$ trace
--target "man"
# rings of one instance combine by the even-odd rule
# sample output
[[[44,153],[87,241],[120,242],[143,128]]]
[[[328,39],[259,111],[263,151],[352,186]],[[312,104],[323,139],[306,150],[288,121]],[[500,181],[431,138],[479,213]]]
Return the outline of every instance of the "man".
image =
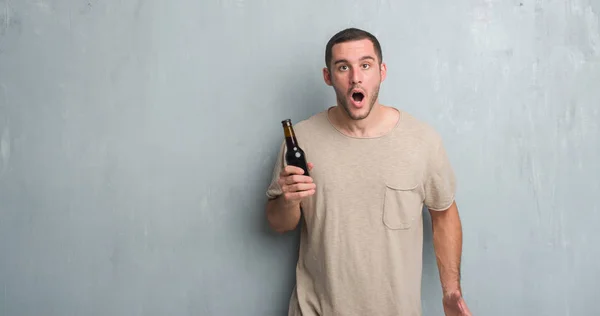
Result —
[[[281,147],[267,194],[266,216],[272,229],[281,233],[295,229],[302,217],[303,221],[296,275],[297,281],[290,302],[288,316],[341,315],[346,316],[421,315],[422,239],[422,208],[426,204],[432,217],[433,239],[443,292],[443,305],[446,315],[471,315],[461,295],[459,270],[462,245],[462,230],[455,200],[455,178],[440,137],[432,128],[403,111],[379,103],[378,96],[380,85],[387,75],[379,41],[367,31],[352,28],[336,33],[326,45],[324,81],[335,89],[338,104],[295,125],[296,136],[309,161],[309,176],[303,174],[302,169],[287,165],[284,158],[285,142]]]

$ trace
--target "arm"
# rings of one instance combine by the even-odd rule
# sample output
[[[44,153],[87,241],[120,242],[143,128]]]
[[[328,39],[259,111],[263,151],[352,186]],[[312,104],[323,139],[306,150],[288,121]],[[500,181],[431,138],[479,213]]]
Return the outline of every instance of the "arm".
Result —
[[[301,209],[300,204],[302,199],[311,196],[315,193],[315,185],[311,177],[302,175],[304,171],[298,167],[290,166],[286,166],[281,172],[277,181],[277,186],[281,189],[277,197],[269,200],[266,206],[266,216],[270,227],[275,231],[279,233],[284,233],[295,229],[299,222],[301,215]],[[312,170],[313,164],[308,162],[308,170]]]
[[[440,211],[430,210],[432,221],[433,241],[443,294],[443,302],[446,315],[471,315],[462,297],[462,292],[460,284],[460,268],[462,249],[462,226],[455,201],[447,210]]]
[[[299,203],[290,202],[286,202],[283,196],[280,196],[275,199],[268,200],[266,208],[267,218],[270,228],[279,233],[283,233],[295,229],[299,222],[301,213]]]
[[[454,202],[446,211],[438,211],[430,210],[432,222],[433,240],[443,293],[444,295],[451,292],[461,291],[460,284],[460,265],[462,249],[462,229],[457,207]]]

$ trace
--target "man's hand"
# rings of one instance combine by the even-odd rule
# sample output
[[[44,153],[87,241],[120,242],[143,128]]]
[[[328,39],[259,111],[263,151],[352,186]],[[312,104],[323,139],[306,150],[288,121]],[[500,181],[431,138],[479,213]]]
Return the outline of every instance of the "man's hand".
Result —
[[[278,183],[281,187],[283,193],[283,197],[287,205],[299,204],[302,199],[306,197],[311,196],[315,193],[315,185],[312,178],[309,176],[303,175],[304,171],[298,167],[288,165],[281,171]],[[312,170],[313,164],[308,162],[309,171]]]
[[[446,316],[472,316],[472,315],[466,304],[459,291],[455,291],[444,295],[443,299],[443,303],[444,311]]]
[[[275,199],[268,201],[266,209],[267,219],[271,228],[277,232],[282,233],[295,229],[299,222],[301,215],[300,202],[305,198],[314,195],[316,186],[311,177],[303,175],[304,171],[300,168],[293,166],[286,166],[279,176],[278,183],[282,190],[282,195]],[[309,170],[312,170],[314,164],[308,163]]]

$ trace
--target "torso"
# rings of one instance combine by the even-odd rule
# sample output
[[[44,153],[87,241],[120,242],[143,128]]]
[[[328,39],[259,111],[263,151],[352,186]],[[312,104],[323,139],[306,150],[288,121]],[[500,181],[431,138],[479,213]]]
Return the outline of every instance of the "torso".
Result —
[[[305,151],[308,161],[314,164],[311,174],[316,185],[316,194],[302,202],[304,220],[297,269],[297,283],[290,305],[289,315],[311,316],[316,315],[421,315],[422,213],[425,196],[424,177],[437,135],[429,127],[403,112],[389,132],[377,137],[363,138],[351,137],[336,129],[327,116],[326,110],[296,125],[295,129],[299,144]]]

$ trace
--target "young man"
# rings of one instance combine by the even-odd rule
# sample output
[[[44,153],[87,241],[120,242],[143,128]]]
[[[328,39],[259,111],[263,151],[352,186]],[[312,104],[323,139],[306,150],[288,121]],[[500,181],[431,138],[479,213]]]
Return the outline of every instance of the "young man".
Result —
[[[267,194],[269,200],[266,208],[267,218],[272,229],[281,233],[295,229],[303,215],[299,256],[296,271],[296,284],[290,302],[288,316],[342,315],[346,316],[383,315],[421,316],[422,239],[422,207],[427,206],[432,216],[434,245],[443,291],[443,304],[446,315],[471,315],[461,295],[460,278],[460,261],[462,245],[462,229],[455,200],[455,178],[440,137],[432,128],[403,111],[378,103],[379,87],[387,75],[379,41],[368,32],[352,28],[336,33],[326,45],[324,81],[335,89],[338,104],[301,122],[294,126],[299,144],[304,150],[308,159],[310,176],[303,175],[302,169],[287,165],[284,158],[285,142],[281,147]]]

